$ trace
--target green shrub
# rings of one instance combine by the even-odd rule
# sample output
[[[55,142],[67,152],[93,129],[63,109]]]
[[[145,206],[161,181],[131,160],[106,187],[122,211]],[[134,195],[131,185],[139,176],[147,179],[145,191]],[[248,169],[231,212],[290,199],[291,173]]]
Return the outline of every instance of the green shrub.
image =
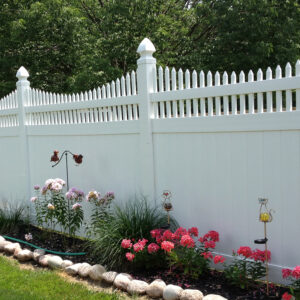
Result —
[[[8,233],[16,231],[26,223],[25,212],[25,208],[23,205],[15,204],[10,204],[4,203],[0,209],[0,233]]]
[[[124,204],[119,205],[115,204],[107,214],[98,223],[93,232],[94,238],[91,243],[92,252],[99,263],[105,264],[110,269],[115,268],[119,269],[129,264],[124,255],[123,250],[120,246],[123,239],[126,238],[133,238],[137,240],[144,238],[150,240],[151,238],[150,232],[152,229],[159,228],[167,224],[166,212],[160,207],[151,205],[145,198],[135,198],[128,201]],[[171,228],[176,228],[177,224],[175,220],[170,218]]]

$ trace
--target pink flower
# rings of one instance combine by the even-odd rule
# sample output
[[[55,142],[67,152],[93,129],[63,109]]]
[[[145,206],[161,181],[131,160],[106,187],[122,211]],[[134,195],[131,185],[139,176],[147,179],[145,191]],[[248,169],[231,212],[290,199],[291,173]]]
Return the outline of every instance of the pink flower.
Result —
[[[282,277],[285,278],[289,278],[287,277],[291,276],[292,272],[292,270],[287,268],[286,269],[282,269]]]
[[[75,203],[72,207],[73,210],[77,210],[77,209],[81,208],[81,204],[77,203]]]
[[[167,241],[163,241],[161,244],[161,248],[167,252],[170,252],[173,248],[174,250],[174,243]]]
[[[25,235],[25,240],[28,241],[32,240],[33,238],[32,234],[30,233],[26,234]]]
[[[186,229],[182,227],[180,227],[175,231],[174,236],[174,238],[179,240],[183,235],[187,235],[188,233]]]
[[[292,274],[292,275],[296,280],[299,279],[300,279],[300,265],[298,266],[297,266],[293,269]]]
[[[132,248],[132,244],[130,240],[128,239],[123,239],[121,243],[121,247],[125,249],[129,249]]]
[[[128,251],[125,255],[128,261],[133,261],[133,260],[135,256],[135,255],[129,252]]]
[[[197,227],[190,227],[192,228],[188,229],[188,233],[196,237],[198,237],[198,231]]]
[[[138,241],[144,248],[146,244],[147,244],[148,240],[143,238],[143,239]]]
[[[37,199],[37,197],[31,197],[30,201],[34,203]]]
[[[133,245],[133,249],[135,252],[139,252],[143,251],[143,250],[145,246],[143,243],[139,242],[138,242]]]
[[[282,299],[285,300],[291,300],[292,299],[292,295],[291,295],[287,292],[286,292],[282,295]]]
[[[195,247],[195,243],[192,237],[188,235],[183,235],[180,241],[180,245],[182,246],[186,246],[188,248],[193,248]]]
[[[216,245],[214,241],[210,240],[212,241],[208,241],[204,242],[204,247],[206,248],[210,248],[214,249]]]
[[[225,259],[224,257],[220,255],[216,255],[214,258],[214,262],[215,264],[222,263],[226,260]]]
[[[252,253],[251,258],[255,260],[256,261],[258,261],[265,262],[266,258],[265,255],[265,251],[259,250],[260,249],[255,249]],[[268,249],[267,254],[267,260],[270,261],[271,257],[271,253]]]
[[[202,252],[201,255],[202,256],[206,259],[212,259],[213,257],[212,253],[209,251],[205,252]]]
[[[242,246],[237,250],[237,254],[239,255],[243,255],[246,258],[250,258],[248,257],[252,256],[252,251],[250,247],[246,246]]]
[[[39,190],[40,188],[40,186],[39,185],[35,185],[34,188],[34,190]]]
[[[160,248],[157,244],[153,243],[152,243],[148,245],[148,252],[149,254],[154,253],[156,253]]]
[[[170,230],[166,230],[163,234],[162,236],[162,240],[166,241],[167,240],[172,240],[174,239],[174,235]]]

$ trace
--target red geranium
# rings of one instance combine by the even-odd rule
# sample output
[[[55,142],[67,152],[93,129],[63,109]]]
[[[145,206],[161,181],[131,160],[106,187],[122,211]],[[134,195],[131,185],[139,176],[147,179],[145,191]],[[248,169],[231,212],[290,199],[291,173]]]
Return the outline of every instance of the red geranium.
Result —
[[[249,258],[251,255],[252,257],[252,251],[250,247],[246,246],[242,246],[237,250],[237,254],[239,255],[243,255],[244,257]]]
[[[148,252],[149,254],[154,253],[156,253],[160,248],[157,244],[153,243],[152,243],[148,245]]]
[[[182,246],[186,246],[188,248],[193,248],[195,247],[195,243],[192,237],[188,235],[183,235],[180,241],[180,245]]]
[[[252,253],[251,258],[255,260],[256,261],[258,261],[265,262],[266,258],[265,251],[259,250],[260,249],[255,249]],[[267,260],[270,261],[271,257],[271,253],[268,249],[267,254]]]
[[[162,236],[162,240],[165,241],[167,240],[172,241],[174,239],[174,235],[170,230],[166,230],[163,234]]]
[[[206,259],[212,259],[213,257],[212,253],[209,251],[205,252],[202,252],[201,255],[202,256]]]
[[[132,261],[134,259],[135,255],[129,252],[127,252],[126,255],[126,257],[128,261]]]
[[[222,263],[226,260],[225,259],[224,257],[220,255],[216,255],[214,258],[214,262],[215,264]]]
[[[174,243],[167,241],[163,241],[161,244],[161,248],[167,252],[170,252],[173,248],[174,250]]]
[[[282,299],[285,300],[291,300],[292,299],[292,295],[291,295],[287,292],[286,292],[282,295]]]
[[[127,239],[123,239],[121,243],[121,247],[125,249],[130,249],[132,246],[131,240]]]
[[[192,228],[188,229],[188,233],[196,237],[198,237],[198,231],[197,227],[190,227]]]
[[[292,274],[292,276],[296,279],[300,279],[300,265],[298,266],[297,266],[293,269]]]
[[[204,244],[205,249],[206,248],[210,248],[214,249],[216,245],[216,243],[215,242],[211,240],[212,241],[205,241]]]
[[[291,276],[292,272],[292,270],[290,269],[285,268],[287,269],[282,269],[282,277],[285,278],[289,278],[287,277]]]

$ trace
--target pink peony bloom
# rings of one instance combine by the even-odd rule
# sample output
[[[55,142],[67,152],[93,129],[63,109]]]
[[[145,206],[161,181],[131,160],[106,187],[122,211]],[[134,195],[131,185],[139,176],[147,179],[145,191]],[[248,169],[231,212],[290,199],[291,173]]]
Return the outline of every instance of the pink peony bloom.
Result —
[[[38,198],[36,197],[31,197],[30,201],[34,203],[36,201],[37,201]]]
[[[287,277],[291,276],[292,272],[292,270],[287,268],[286,269],[282,269],[282,277],[285,278],[289,278]]]
[[[72,207],[73,210],[76,210],[82,207],[81,204],[77,203],[75,203]]]
[[[188,233],[196,237],[198,237],[198,231],[197,227],[190,227],[192,228],[188,229]]]
[[[195,243],[192,237],[188,235],[183,235],[180,241],[180,245],[185,247],[186,246],[188,248],[193,248],[195,247]]]
[[[129,261],[133,261],[133,260],[135,256],[135,255],[129,252],[127,252],[126,255],[127,260]]]
[[[157,244],[153,243],[152,243],[148,245],[148,252],[149,254],[154,253],[156,253],[160,248]]]
[[[214,262],[215,264],[222,263],[226,260],[225,259],[224,257],[220,255],[216,255],[214,258]]]
[[[167,241],[163,241],[161,244],[161,248],[167,252],[170,252],[173,248],[174,250],[174,243]]]
[[[129,249],[132,248],[132,244],[130,240],[128,239],[123,239],[121,243],[121,247],[125,249]]]
[[[300,265],[298,266],[297,266],[293,269],[292,274],[292,275],[296,280],[300,279]]]

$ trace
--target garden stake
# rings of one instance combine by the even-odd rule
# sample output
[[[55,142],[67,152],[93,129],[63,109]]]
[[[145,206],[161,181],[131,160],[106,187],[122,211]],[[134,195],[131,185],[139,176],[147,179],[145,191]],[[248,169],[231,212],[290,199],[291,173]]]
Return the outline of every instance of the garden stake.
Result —
[[[267,205],[268,199],[266,198],[259,198],[260,209],[259,216],[259,221],[264,223],[264,239],[258,239],[254,241],[254,243],[259,244],[265,244],[265,255],[266,273],[267,293],[268,296],[269,294],[269,276],[268,257],[268,253],[267,240],[268,242],[267,233],[266,223],[273,221],[272,210],[268,210]]]
[[[170,191],[167,190],[163,191],[163,192],[162,196],[164,200],[163,201],[163,207],[167,213],[167,217],[168,229],[170,226],[170,217],[169,213],[172,209],[173,207],[171,201],[171,199],[172,195]]]

